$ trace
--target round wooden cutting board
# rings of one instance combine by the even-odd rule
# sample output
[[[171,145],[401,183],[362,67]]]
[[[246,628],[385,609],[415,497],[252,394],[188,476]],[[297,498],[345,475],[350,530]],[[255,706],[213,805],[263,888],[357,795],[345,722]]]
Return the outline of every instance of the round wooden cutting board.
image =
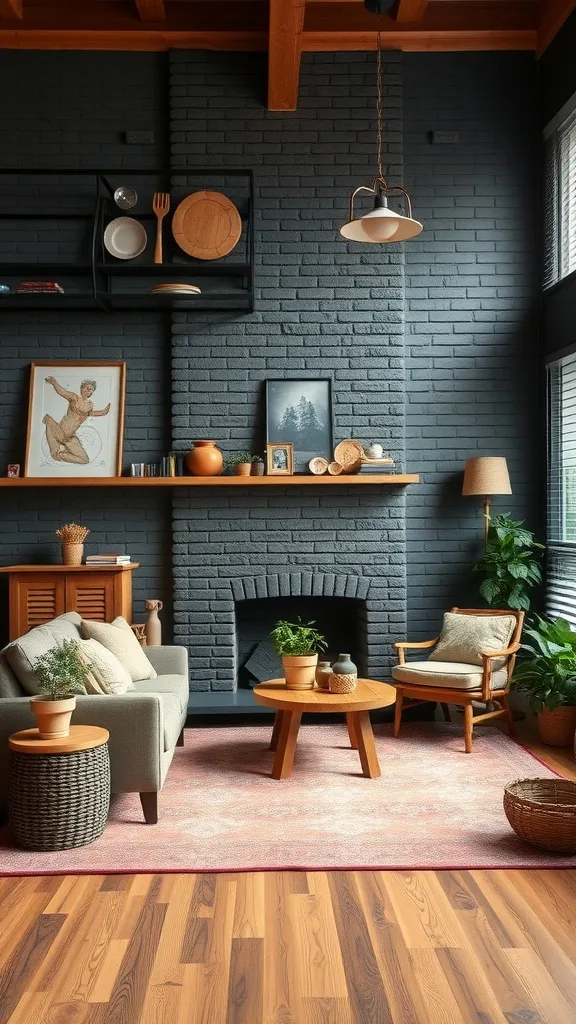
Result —
[[[231,252],[238,242],[242,231],[242,223],[240,215],[234,203],[223,194],[213,191],[197,191],[186,197],[179,205],[174,214],[172,225],[173,235],[180,248],[189,255],[199,259],[210,260],[221,258]]]

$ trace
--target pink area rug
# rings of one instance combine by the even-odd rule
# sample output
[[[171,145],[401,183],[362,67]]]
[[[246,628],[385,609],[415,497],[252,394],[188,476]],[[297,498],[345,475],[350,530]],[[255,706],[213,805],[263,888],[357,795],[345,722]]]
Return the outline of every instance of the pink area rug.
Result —
[[[185,747],[177,749],[160,800],[160,823],[155,826],[144,825],[137,794],[114,797],[105,834],[90,846],[58,853],[30,853],[11,848],[8,830],[0,833],[0,874],[18,874],[268,870],[273,869],[385,869],[576,866],[576,859],[542,853],[522,843],[510,829],[501,805],[504,785],[520,777],[556,777],[554,773],[496,728],[476,729],[473,754],[464,754],[461,726],[406,724],[400,739],[393,740],[390,726],[374,727],[382,777],[374,781],[361,776],[357,751],[350,750],[345,725],[307,726],[301,728],[292,777],[281,782],[271,780],[272,754],[268,748],[271,728],[261,726],[187,730]]]

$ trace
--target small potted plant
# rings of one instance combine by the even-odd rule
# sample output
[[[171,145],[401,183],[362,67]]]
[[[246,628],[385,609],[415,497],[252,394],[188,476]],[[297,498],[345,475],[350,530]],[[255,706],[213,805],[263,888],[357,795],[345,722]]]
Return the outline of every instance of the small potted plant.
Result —
[[[56,530],[56,535],[61,539],[62,555],[62,561],[64,565],[81,565],[82,561],[85,539],[90,532],[89,528],[74,523],[64,525]]]
[[[38,678],[38,695],[30,698],[30,705],[37,722],[40,738],[45,739],[63,738],[69,735],[71,715],[76,705],[76,694],[86,694],[85,682],[91,670],[90,664],[82,660],[76,642],[70,638],[38,658],[33,665]]]
[[[299,619],[295,624],[281,619],[276,624],[270,635],[272,641],[276,651],[282,658],[285,674],[286,688],[296,690],[314,689],[316,668],[318,661],[318,653],[326,649],[327,645],[325,638],[314,628],[315,621],[304,623]]]
[[[265,467],[264,459],[258,455],[254,455],[252,459],[251,471],[251,475],[258,476],[264,475],[264,471]]]
[[[566,620],[560,618],[553,621],[535,616],[535,626],[525,627],[524,633],[529,639],[521,648],[530,655],[518,665],[514,673],[513,687],[527,697],[531,709],[537,713],[540,738],[545,744],[555,746],[569,746],[573,744],[576,727],[576,635]]]
[[[245,451],[241,451],[231,455],[228,460],[233,467],[234,475],[247,476],[251,475],[253,454]]]

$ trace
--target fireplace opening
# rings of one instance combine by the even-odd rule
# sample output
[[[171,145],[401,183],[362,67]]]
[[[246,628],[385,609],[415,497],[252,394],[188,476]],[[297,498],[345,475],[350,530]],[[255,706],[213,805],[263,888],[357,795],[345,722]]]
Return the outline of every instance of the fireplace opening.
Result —
[[[349,652],[361,675],[366,675],[366,639],[365,600],[341,597],[308,597],[286,597],[240,600],[235,602],[236,642],[239,687],[251,687],[260,682],[283,675],[281,659],[276,655],[268,635],[278,620],[296,621],[299,617],[304,622],[314,620],[316,628],[326,637],[328,648],[322,659],[334,661],[340,652]]]

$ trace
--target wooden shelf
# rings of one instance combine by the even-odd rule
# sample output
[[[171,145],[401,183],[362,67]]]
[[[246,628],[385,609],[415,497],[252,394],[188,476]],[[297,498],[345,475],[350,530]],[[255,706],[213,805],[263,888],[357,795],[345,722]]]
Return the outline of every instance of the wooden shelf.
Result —
[[[303,474],[291,476],[274,475],[257,477],[228,476],[204,477],[105,477],[63,478],[59,477],[47,478],[0,478],[0,487],[17,488],[42,487],[227,487],[298,486],[401,486],[420,482],[419,474],[359,474],[335,476],[318,476]]]
[[[116,565],[94,566],[85,564],[77,565],[71,565],[44,563],[13,565],[0,567],[0,573],[16,573],[20,574],[27,573],[37,574],[45,571],[68,574],[77,572],[82,573],[90,572],[101,573],[102,571],[109,572],[119,572],[132,571],[140,567],[140,563],[135,562],[121,565]]]

